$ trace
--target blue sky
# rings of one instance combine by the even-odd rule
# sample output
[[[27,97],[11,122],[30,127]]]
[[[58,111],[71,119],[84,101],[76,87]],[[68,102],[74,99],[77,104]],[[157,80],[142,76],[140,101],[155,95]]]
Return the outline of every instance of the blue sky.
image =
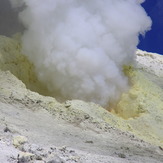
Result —
[[[142,5],[146,11],[149,16],[151,17],[152,21],[153,22],[151,31],[147,32],[145,36],[145,38],[141,37],[140,38],[140,44],[139,42],[138,48],[151,52],[155,52],[163,55],[163,0],[146,0]]]

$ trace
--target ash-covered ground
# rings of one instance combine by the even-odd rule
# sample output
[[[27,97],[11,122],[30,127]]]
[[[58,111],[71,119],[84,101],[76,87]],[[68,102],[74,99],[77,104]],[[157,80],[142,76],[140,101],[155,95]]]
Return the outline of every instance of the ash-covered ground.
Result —
[[[4,163],[28,162],[31,163],[72,162],[95,163],[104,163],[113,162],[118,163],[126,162],[130,163],[145,162],[151,163],[156,162],[160,163],[163,162],[163,134],[162,130],[163,104],[163,97],[162,88],[160,84],[162,79],[162,67],[163,61],[161,56],[145,52],[138,52],[135,67],[126,67],[124,71],[129,78],[130,82],[130,90],[124,93],[118,103],[112,107],[105,109],[96,104],[77,100],[71,100],[60,103],[55,98],[51,97],[46,88],[37,79],[34,72],[33,65],[21,53],[21,45],[17,40],[1,36],[0,39],[0,125],[0,161]],[[151,63],[151,66],[146,63]],[[44,96],[40,94],[49,95]]]

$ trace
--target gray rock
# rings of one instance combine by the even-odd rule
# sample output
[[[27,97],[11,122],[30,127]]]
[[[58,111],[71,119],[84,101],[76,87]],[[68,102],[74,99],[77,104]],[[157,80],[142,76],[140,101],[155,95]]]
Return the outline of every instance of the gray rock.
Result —
[[[47,163],[64,163],[66,162],[59,157],[60,156],[55,155],[54,157],[50,159]]]
[[[21,152],[18,156],[18,163],[29,163],[31,161],[35,160],[35,155],[27,152]]]

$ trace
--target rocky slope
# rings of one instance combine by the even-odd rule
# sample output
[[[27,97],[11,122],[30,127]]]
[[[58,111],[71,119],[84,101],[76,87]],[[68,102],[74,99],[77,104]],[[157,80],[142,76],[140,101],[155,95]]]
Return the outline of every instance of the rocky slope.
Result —
[[[44,85],[38,81],[34,71],[34,67],[21,52],[21,46],[18,40],[12,38],[8,38],[4,36],[0,36],[0,143],[1,145],[0,150],[1,162],[49,162],[90,162],[95,163],[116,162],[152,162],[162,162],[163,160],[163,95],[163,87],[162,82],[163,73],[162,69],[163,65],[163,57],[156,54],[139,51],[137,51],[137,55],[136,62],[134,67],[125,67],[124,70],[129,77],[131,89],[123,94],[120,101],[115,105],[105,109],[93,103],[88,103],[78,100],[71,100],[60,103],[52,97]]]

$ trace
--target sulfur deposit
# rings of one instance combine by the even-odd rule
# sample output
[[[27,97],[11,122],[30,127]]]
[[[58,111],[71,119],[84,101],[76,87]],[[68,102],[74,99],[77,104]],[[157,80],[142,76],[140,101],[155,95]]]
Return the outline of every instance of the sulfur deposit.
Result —
[[[5,36],[0,36],[0,70],[5,71],[7,71],[8,70],[25,84],[27,88],[45,95],[48,94],[47,91],[46,87],[40,82],[38,80],[34,71],[34,67],[33,66],[29,61],[26,56],[22,54],[21,50],[20,39],[20,34],[17,34],[12,37],[14,38],[9,38]]]
[[[163,114],[163,91],[162,85],[158,84],[157,86],[156,82],[157,84],[156,80],[155,83],[148,78],[144,73],[139,70],[135,70],[131,69],[133,70],[126,70],[130,78],[131,86],[130,90],[122,95],[121,99],[118,103],[114,110],[116,114],[124,119],[125,119],[124,123],[128,124],[128,130],[134,133],[134,134],[142,137],[142,139],[156,144],[159,145],[163,144],[163,120],[162,122]]]
[[[23,104],[36,111],[40,107],[45,109],[53,115],[69,122],[80,125],[84,119],[91,118],[91,123],[98,123],[99,128],[103,128],[105,130],[106,125],[110,125],[123,131],[126,131],[131,133],[145,141],[159,146],[163,146],[163,108],[162,73],[161,69],[163,64],[162,56],[140,51],[137,52],[137,59],[134,67],[124,67],[125,74],[129,77],[130,87],[129,91],[123,94],[119,102],[111,108],[108,108],[109,111],[93,103],[87,103],[83,101],[76,100],[68,101],[64,103],[60,103],[51,97],[47,97],[37,94],[48,94],[45,87],[37,80],[33,66],[21,52],[21,45],[18,40],[12,38],[8,38],[4,36],[0,36],[0,70],[1,68],[0,77],[0,95],[1,101],[5,100]],[[157,65],[157,67],[152,67],[148,68],[146,63],[149,63],[149,58],[152,60],[151,65]]]

